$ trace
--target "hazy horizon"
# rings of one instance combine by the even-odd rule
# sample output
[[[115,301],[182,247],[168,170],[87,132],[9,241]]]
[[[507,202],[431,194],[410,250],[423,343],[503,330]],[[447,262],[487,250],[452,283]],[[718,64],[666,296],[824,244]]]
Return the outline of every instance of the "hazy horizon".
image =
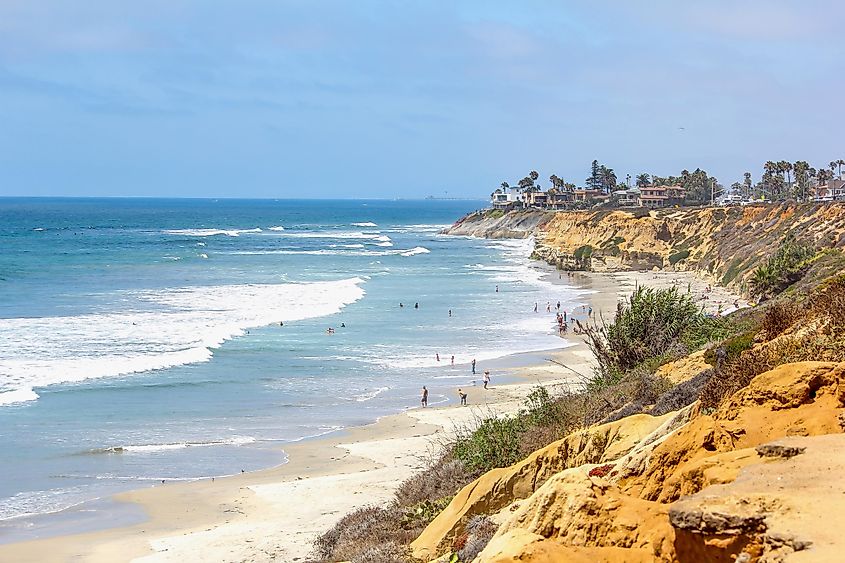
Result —
[[[833,1],[716,2],[683,5],[663,0],[640,6],[604,1],[589,3],[531,1],[512,5],[502,3],[258,2],[213,5],[198,1],[128,3],[93,0],[82,5],[66,0],[0,2],[0,196],[245,198],[252,199],[419,199],[427,196],[483,199],[504,180],[514,183],[534,168],[545,186],[550,173],[581,186],[594,158],[614,169],[621,181],[642,172],[664,176],[702,167],[728,185],[749,170],[757,181],[765,160],[805,160],[818,167],[845,156],[840,120],[845,64],[845,6]]]

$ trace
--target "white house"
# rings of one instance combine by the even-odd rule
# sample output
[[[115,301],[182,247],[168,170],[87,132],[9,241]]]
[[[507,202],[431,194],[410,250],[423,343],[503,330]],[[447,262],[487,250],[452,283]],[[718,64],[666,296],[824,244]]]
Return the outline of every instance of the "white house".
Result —
[[[522,201],[520,192],[518,188],[511,187],[506,189],[499,188],[491,194],[491,203],[494,208],[504,209],[508,209],[522,205]]]

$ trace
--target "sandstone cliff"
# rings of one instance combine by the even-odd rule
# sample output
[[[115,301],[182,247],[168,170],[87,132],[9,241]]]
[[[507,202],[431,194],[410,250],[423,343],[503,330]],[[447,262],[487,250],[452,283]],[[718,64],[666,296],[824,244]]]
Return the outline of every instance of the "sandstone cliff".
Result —
[[[558,212],[532,211],[515,211],[503,214],[495,211],[477,212],[464,218],[444,232],[494,238],[535,236],[535,257],[563,269],[582,269],[598,271],[663,268],[697,271],[708,276],[717,284],[741,286],[764,256],[771,255],[788,231],[822,248],[845,247],[845,203],[826,204],[787,204],[721,208],[677,209],[654,211],[636,210]]]
[[[701,413],[696,405],[659,417],[640,415],[575,433],[541,450],[512,467],[489,472],[463,489],[412,545],[415,557],[428,561],[451,551],[471,514],[489,514],[498,524],[498,530],[476,562],[534,561],[836,561],[841,556],[836,546],[845,506],[842,473],[845,466],[845,363],[806,362],[783,365],[760,375],[710,414]]]

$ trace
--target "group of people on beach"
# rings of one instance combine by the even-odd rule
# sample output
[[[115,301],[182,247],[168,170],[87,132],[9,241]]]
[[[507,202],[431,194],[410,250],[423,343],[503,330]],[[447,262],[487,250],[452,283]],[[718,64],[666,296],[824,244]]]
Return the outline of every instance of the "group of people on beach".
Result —
[[[429,391],[426,386],[423,386],[420,400],[421,406],[424,408],[428,406]],[[458,388],[457,393],[460,400],[460,405],[465,406],[467,405],[467,401],[468,393],[461,388]],[[489,370],[485,370],[483,373],[483,387],[485,390],[489,389],[489,385],[491,380]],[[475,374],[476,364],[476,360],[472,359],[472,373]]]
[[[568,324],[570,321],[573,325],[573,332],[577,334],[578,330],[575,326],[575,309],[569,315],[566,310],[562,308],[560,301],[558,301],[555,306],[556,321],[559,336],[563,337],[569,330]],[[592,306],[584,305],[579,307],[588,318],[593,316],[593,310]],[[546,305],[546,312],[552,313],[552,305],[550,301]],[[539,309],[539,303],[535,301],[533,312],[537,313]]]

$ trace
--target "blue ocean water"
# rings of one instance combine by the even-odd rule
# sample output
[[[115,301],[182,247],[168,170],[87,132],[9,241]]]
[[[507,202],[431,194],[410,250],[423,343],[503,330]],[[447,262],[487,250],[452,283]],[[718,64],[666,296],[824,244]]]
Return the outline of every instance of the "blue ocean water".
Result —
[[[165,479],[192,479],[267,467],[284,461],[284,443],[355,425],[417,405],[421,385],[431,389],[430,405],[451,401],[457,386],[471,384],[470,359],[483,363],[508,354],[559,347],[552,314],[532,314],[533,303],[560,302],[571,310],[584,292],[543,281],[541,272],[526,265],[529,241],[493,241],[438,235],[438,231],[466,212],[484,205],[474,201],[380,201],[80,199],[0,198],[0,453],[0,520],[60,510],[86,500]]]

